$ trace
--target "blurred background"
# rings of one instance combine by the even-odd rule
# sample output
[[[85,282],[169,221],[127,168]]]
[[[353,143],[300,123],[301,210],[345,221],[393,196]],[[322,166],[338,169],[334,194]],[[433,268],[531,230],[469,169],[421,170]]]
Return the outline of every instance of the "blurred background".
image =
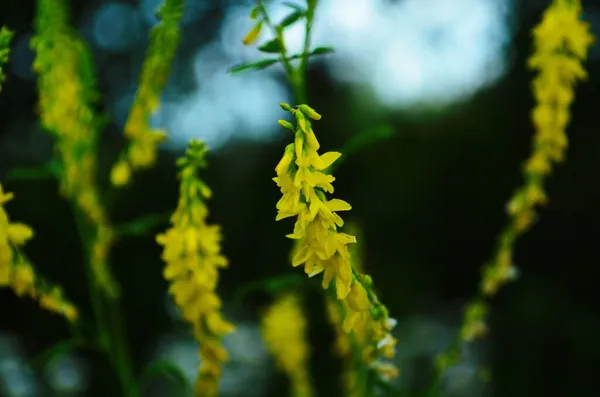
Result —
[[[324,116],[314,127],[324,150],[340,149],[351,137],[369,130],[389,132],[392,137],[349,156],[336,173],[336,196],[354,205],[347,217],[362,227],[365,270],[370,273],[393,317],[397,318],[399,388],[419,395],[432,375],[431,359],[449,344],[460,322],[463,305],[475,294],[482,264],[490,257],[497,235],[505,223],[504,204],[521,180],[520,168],[531,148],[531,74],[524,65],[531,50],[531,31],[549,0],[321,0],[314,28],[314,45],[333,45],[335,53],[311,59],[308,82],[309,104]],[[288,265],[292,222],[275,222],[275,204],[281,195],[271,178],[290,136],[276,124],[286,116],[277,103],[293,99],[281,67],[232,75],[225,73],[234,64],[259,60],[264,55],[240,42],[251,26],[249,0],[185,0],[182,41],[154,123],[170,133],[155,168],[135,175],[134,183],[118,195],[110,214],[117,225],[151,213],[162,214],[174,210],[178,194],[174,163],[191,137],[206,141],[211,151],[203,177],[213,190],[210,221],[223,225],[224,251],[232,266],[222,273],[220,288],[225,313],[239,328],[224,341],[232,356],[221,383],[223,396],[285,396],[288,381],[277,372],[261,340],[258,318],[273,296],[259,289],[240,294],[249,283],[302,271]],[[568,133],[570,145],[566,163],[558,167],[547,185],[550,199],[532,230],[518,242],[515,260],[521,271],[518,280],[506,286],[492,303],[490,336],[471,347],[444,387],[456,396],[542,396],[550,393],[582,397],[598,395],[597,371],[600,364],[600,312],[598,231],[600,224],[600,136],[597,132],[599,49],[596,45],[589,53],[589,81],[579,86]],[[118,383],[105,357],[93,351],[69,350],[40,366],[39,354],[70,335],[64,320],[37,309],[37,305],[2,289],[0,293],[0,395],[10,397],[49,396],[116,396]],[[100,182],[108,187],[108,172],[123,144],[122,130],[132,101],[159,0],[72,0],[72,22],[93,50],[104,111],[111,117],[102,137]],[[168,227],[165,223],[144,236],[121,240],[113,251],[113,268],[121,283],[129,337],[137,370],[158,356],[172,362],[193,381],[198,361],[194,340],[167,295],[159,247],[152,236]],[[37,96],[29,42],[33,33],[35,1],[1,1],[0,22],[16,32],[0,100],[0,181],[15,167],[41,165],[52,157],[52,139],[41,130],[36,112]],[[90,314],[79,240],[68,204],[58,194],[55,180],[2,182],[17,198],[7,207],[12,219],[30,224],[37,234],[26,250],[42,275],[65,286],[66,294]],[[311,370],[320,396],[341,396],[338,377],[340,364],[331,352],[334,335],[327,321],[321,295],[311,288],[305,290],[312,348]],[[600,1],[584,1],[584,17],[600,36]],[[171,396],[168,382],[152,378],[145,389],[145,396]],[[285,37],[294,53],[301,48],[302,26],[291,28]],[[285,16],[286,8],[275,1],[271,9],[274,20]]]

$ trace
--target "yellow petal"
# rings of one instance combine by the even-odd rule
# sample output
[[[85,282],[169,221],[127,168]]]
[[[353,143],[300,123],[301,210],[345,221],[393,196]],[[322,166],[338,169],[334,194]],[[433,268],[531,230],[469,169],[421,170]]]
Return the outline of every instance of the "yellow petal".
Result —
[[[332,165],[335,161],[341,157],[341,153],[337,152],[327,152],[320,156],[320,160],[322,161],[321,167],[317,170],[322,170],[327,168]]]
[[[326,205],[331,211],[347,211],[352,209],[351,205],[348,203],[342,200],[338,199],[332,199],[327,202]]]

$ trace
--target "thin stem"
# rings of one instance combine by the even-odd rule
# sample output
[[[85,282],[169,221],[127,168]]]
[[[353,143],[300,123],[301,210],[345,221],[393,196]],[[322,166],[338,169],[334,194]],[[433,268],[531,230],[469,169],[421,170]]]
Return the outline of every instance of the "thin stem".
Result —
[[[287,49],[283,35],[283,31],[275,26],[270,18],[263,1],[261,0],[257,0],[257,4],[263,17],[264,22],[272,31],[275,36],[279,42],[281,49],[281,56],[280,58],[289,79],[293,84],[294,76],[296,72],[291,63],[288,57],[287,53]]]
[[[93,311],[96,322],[96,328],[98,341],[101,348],[105,353],[118,376],[124,397],[138,397],[138,393],[136,381],[134,376],[128,351],[124,336],[125,332],[122,323],[122,315],[117,301],[112,301],[98,288],[90,265],[91,251],[88,242],[90,240],[90,229],[83,217],[78,209],[74,209],[74,213],[78,231],[85,252],[86,262],[86,276],[88,283],[88,288]]]
[[[310,46],[311,44],[311,37],[313,21],[315,12],[318,2],[318,0],[308,1],[308,9],[306,18],[305,33],[302,56],[298,72],[298,78],[302,83],[297,92],[298,102],[301,104],[305,102],[306,98],[306,87],[308,63]]]

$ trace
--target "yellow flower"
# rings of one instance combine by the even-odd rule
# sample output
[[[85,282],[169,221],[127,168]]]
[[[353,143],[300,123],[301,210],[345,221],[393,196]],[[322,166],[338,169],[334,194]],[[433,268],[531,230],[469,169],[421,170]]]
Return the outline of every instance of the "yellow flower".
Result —
[[[181,181],[179,203],[171,219],[172,226],[164,233],[157,235],[157,242],[163,246],[162,258],[166,265],[163,273],[165,278],[171,282],[169,290],[186,321],[193,325],[195,337],[199,344],[202,363],[196,382],[197,395],[209,397],[217,396],[221,367],[228,359],[227,354],[220,343],[221,337],[234,331],[233,325],[223,319],[220,313],[221,301],[216,292],[218,280],[218,269],[228,266],[227,260],[220,252],[221,231],[219,227],[206,224],[208,210],[203,199],[210,197],[210,191],[196,175],[199,169],[205,166],[204,158],[206,149],[203,143],[191,140],[186,156],[177,161],[181,168],[179,175]]]
[[[26,294],[30,295],[33,297],[35,293],[35,276],[33,270],[29,264],[25,263],[20,263],[15,267],[14,271],[13,284],[13,288],[15,292],[18,296],[22,296]]]
[[[314,395],[308,370],[308,363],[310,352],[306,335],[306,320],[300,304],[300,298],[294,294],[286,294],[277,298],[275,302],[269,307],[262,317],[261,322],[262,333],[268,348],[274,357],[277,365],[290,379],[293,397],[309,397]]]
[[[38,299],[41,307],[53,312],[60,314],[72,322],[76,320],[79,315],[75,306],[62,297],[62,293],[58,287],[49,286],[37,276],[32,265],[19,249],[34,235],[32,229],[27,225],[20,223],[11,223],[3,205],[13,198],[13,194],[4,192],[0,183],[0,287],[11,287],[16,295],[21,297],[27,295],[34,299]]]
[[[339,199],[328,199],[325,194],[334,192],[333,183],[336,179],[325,172],[342,154],[337,152],[318,153],[320,145],[313,130],[310,119],[317,120],[322,117],[315,110],[303,104],[293,109],[288,105],[283,103],[280,107],[292,113],[296,120],[296,129],[289,127],[288,122],[278,121],[284,128],[294,130],[294,143],[287,145],[282,159],[275,168],[277,176],[273,179],[281,190],[282,196],[276,206],[278,211],[276,220],[297,216],[293,233],[287,236],[295,241],[291,261],[294,267],[303,265],[305,273],[310,277],[323,273],[322,287],[327,290],[331,283],[335,283],[335,296],[340,303],[329,311],[344,319],[335,323],[346,333],[353,331],[352,339],[358,335],[362,338],[360,349],[365,361],[376,366],[382,356],[390,358],[394,355],[396,340],[389,334],[395,322],[390,318],[387,309],[378,300],[372,288],[372,281],[370,277],[359,273],[352,267],[352,257],[349,246],[356,242],[356,237],[339,231],[344,222],[337,212],[351,210],[351,204]],[[352,383],[353,376],[349,373],[347,382]],[[339,342],[341,346],[348,346],[347,342]],[[387,370],[381,376],[391,375]]]
[[[111,171],[111,182],[116,186],[121,186],[127,184],[130,179],[131,175],[131,170],[129,165],[126,161],[120,160]]]
[[[33,237],[33,233],[32,229],[28,226],[21,223],[12,223],[8,226],[7,235],[8,233],[8,238],[11,243],[16,246],[21,246],[25,244],[29,240]]]

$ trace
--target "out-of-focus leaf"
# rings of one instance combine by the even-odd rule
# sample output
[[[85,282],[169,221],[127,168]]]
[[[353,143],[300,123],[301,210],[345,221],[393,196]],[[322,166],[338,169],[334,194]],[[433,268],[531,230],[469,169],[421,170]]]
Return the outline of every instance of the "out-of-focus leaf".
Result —
[[[281,30],[282,29],[289,26],[293,24],[306,15],[305,10],[295,10],[284,18],[279,24],[278,26]]]
[[[163,376],[170,380],[183,390],[189,389],[189,385],[187,380],[181,369],[171,362],[167,360],[162,359],[158,359],[148,364],[144,371],[142,375],[142,380],[155,376]]]
[[[330,173],[334,172],[343,162],[347,156],[371,145],[382,142],[394,136],[395,132],[392,126],[388,125],[381,125],[376,127],[365,130],[351,137],[342,148],[340,151],[343,155],[326,171]]]
[[[300,5],[290,2],[286,2],[288,1],[282,3],[282,4],[297,11],[302,12],[306,12],[306,9],[304,8]]]
[[[351,137],[343,147],[342,152],[347,155],[361,149],[361,148],[381,142],[390,138],[394,135],[394,129],[389,125],[381,125],[361,132]]]
[[[38,369],[42,369],[45,365],[50,364],[53,360],[57,359],[66,354],[73,351],[78,348],[84,345],[83,341],[76,339],[70,339],[57,342],[49,348],[45,350],[37,356],[31,360],[30,364],[33,368]]]
[[[22,181],[30,180],[28,181],[50,180],[58,177],[60,173],[60,166],[58,161],[52,160],[42,166],[34,167],[18,167],[10,170],[6,178],[7,180]]]
[[[276,39],[271,40],[260,46],[258,48],[259,51],[267,53],[280,53],[282,49],[281,43],[279,39],[275,38]]]
[[[257,281],[248,283],[238,290],[235,295],[234,301],[240,302],[250,293],[258,291],[264,291],[273,294],[301,285],[306,281],[306,277],[296,273],[288,274],[272,277]]]
[[[265,280],[265,290],[271,293],[276,293],[288,289],[292,287],[301,285],[306,279],[300,275],[295,273],[280,276]]]
[[[118,235],[124,237],[134,237],[145,236],[157,227],[166,225],[169,221],[171,214],[169,211],[169,213],[149,214],[136,219],[130,222],[121,225],[117,227]]]
[[[252,70],[261,70],[273,65],[279,61],[278,59],[267,59],[252,63],[245,63],[236,65],[232,67],[228,70],[228,73],[238,73],[243,71]]]
[[[334,52],[335,51],[333,47],[329,46],[321,46],[323,47],[318,47],[312,50],[309,54],[310,55],[320,55]]]

